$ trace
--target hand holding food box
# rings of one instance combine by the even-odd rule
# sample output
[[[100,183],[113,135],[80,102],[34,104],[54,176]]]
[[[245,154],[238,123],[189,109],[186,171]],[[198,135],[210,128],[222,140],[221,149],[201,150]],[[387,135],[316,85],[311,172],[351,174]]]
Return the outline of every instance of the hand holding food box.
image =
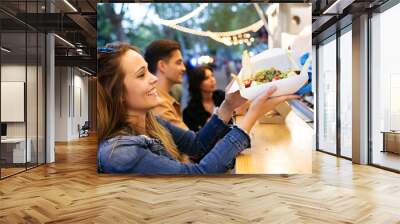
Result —
[[[245,51],[242,58],[242,68],[237,77],[235,77],[236,81],[227,92],[233,92],[240,91],[241,96],[247,99],[252,100],[269,89],[273,85],[277,87],[277,91],[271,96],[277,96],[293,94],[305,84],[307,83],[308,77],[308,68],[312,60],[308,59],[301,69],[299,67],[294,56],[289,52],[283,49],[275,48],[261,52],[261,53],[250,58]]]

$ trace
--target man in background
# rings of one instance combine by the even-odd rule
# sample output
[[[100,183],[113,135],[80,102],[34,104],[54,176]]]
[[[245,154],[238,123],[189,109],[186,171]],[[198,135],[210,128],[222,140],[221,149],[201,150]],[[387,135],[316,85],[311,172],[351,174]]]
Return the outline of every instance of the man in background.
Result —
[[[174,84],[182,84],[183,76],[186,70],[182,56],[180,45],[176,41],[164,39],[160,39],[152,42],[146,48],[144,57],[148,64],[149,71],[158,77],[158,81],[156,85],[157,90],[162,102],[157,107],[153,109],[154,113],[162,118],[183,129],[188,130],[187,126],[184,123],[182,118],[180,104],[170,93]]]

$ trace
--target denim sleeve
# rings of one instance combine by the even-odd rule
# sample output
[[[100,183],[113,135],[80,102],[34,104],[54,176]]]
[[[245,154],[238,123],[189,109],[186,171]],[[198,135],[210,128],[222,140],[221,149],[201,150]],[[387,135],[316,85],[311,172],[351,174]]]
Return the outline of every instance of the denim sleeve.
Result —
[[[209,121],[197,132],[183,130],[164,120],[160,119],[159,118],[159,122],[169,130],[172,135],[174,141],[180,151],[190,156],[195,156],[201,158],[209,152],[219,140],[223,137],[229,132],[231,128],[227,125],[223,123],[223,121],[219,119],[217,115],[212,115]]]
[[[108,150],[103,150],[99,159],[102,172],[107,173],[126,173],[149,174],[205,174],[222,173],[227,171],[230,163],[241,151],[250,146],[250,140],[247,134],[237,127],[233,127],[223,139],[216,144],[213,148],[198,164],[188,163],[182,163],[153,153],[142,145],[133,144],[133,145],[126,144],[118,145],[114,150],[111,156],[109,155],[110,151]]]

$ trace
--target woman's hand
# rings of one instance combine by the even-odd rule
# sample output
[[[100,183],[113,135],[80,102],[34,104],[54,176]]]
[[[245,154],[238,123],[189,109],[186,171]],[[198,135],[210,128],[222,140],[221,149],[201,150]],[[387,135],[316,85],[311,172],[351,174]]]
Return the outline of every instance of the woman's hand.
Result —
[[[248,101],[242,105],[234,110],[235,114],[238,115],[244,115],[247,111],[250,105],[250,101]]]
[[[237,91],[233,93],[226,93],[224,102],[227,107],[232,111],[238,108],[247,102],[248,100],[244,98],[241,96],[239,91]]]
[[[225,99],[222,103],[219,109],[218,116],[218,117],[226,123],[231,119],[234,110],[242,105],[247,102],[247,99],[246,99],[241,96],[239,91],[237,91],[233,93],[228,93],[228,92],[235,80],[232,80],[227,86],[225,89]]]
[[[240,94],[240,91],[237,91],[232,93],[228,93],[229,90],[235,81],[236,80],[232,79],[225,89],[225,98],[224,102],[226,107],[231,110],[233,111],[234,110],[242,105],[247,102],[247,99],[243,98]]]
[[[239,125],[239,127],[246,131],[248,133],[249,133],[251,129],[257,120],[257,119],[273,109],[278,105],[283,102],[287,100],[296,99],[300,98],[300,96],[294,95],[287,95],[276,97],[271,98],[271,96],[277,89],[274,85],[273,87],[269,88],[267,92],[261,95],[254,99],[251,103],[248,111],[244,117],[241,121]]]

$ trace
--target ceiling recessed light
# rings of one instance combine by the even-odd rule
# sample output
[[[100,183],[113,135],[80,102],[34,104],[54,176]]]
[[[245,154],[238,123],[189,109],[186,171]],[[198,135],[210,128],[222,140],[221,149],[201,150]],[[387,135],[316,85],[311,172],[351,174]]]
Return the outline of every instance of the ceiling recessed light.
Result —
[[[346,8],[354,2],[356,0],[337,0],[327,8],[322,14],[342,14],[344,9]]]
[[[74,45],[65,39],[60,36],[56,34],[53,35],[56,37],[66,44],[73,48],[75,48],[75,45]]]
[[[7,53],[10,53],[12,51],[6,48],[2,47],[0,48],[2,52],[3,51]]]
[[[90,76],[93,74],[89,72],[78,67],[78,71],[79,70],[84,73]]]
[[[64,1],[74,12],[78,12],[78,10],[69,2],[67,1],[69,0],[64,0]]]

